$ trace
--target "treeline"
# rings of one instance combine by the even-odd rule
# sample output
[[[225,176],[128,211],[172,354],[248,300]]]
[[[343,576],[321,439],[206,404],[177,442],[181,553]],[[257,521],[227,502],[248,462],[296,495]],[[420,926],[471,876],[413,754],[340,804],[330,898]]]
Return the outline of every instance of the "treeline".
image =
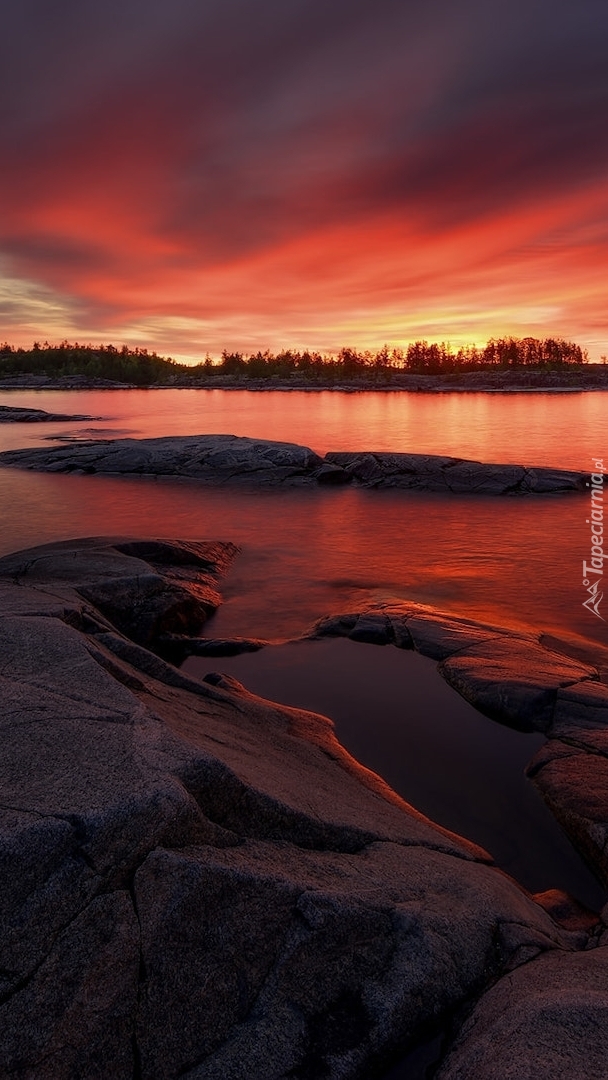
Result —
[[[221,363],[216,367],[209,361],[194,370],[218,370],[230,375],[243,375],[255,378],[289,375],[295,373],[324,377],[331,375],[351,377],[364,374],[385,373],[396,371],[436,374],[493,368],[510,368],[533,367],[550,369],[586,363],[589,356],[578,345],[559,339],[513,338],[491,339],[483,348],[469,346],[455,350],[449,344],[418,341],[410,344],[406,350],[384,346],[376,352],[361,352],[351,348],[342,348],[335,357],[312,352],[285,351],[277,354],[262,351],[247,357],[240,353],[223,352]]]
[[[56,378],[66,376],[79,376],[92,379],[101,379],[144,386],[164,381],[177,371],[191,371],[187,365],[176,364],[171,358],[163,358],[144,348],[129,349],[125,344],[119,349],[112,345],[91,346],[65,341],[57,345],[34,343],[32,349],[15,348],[6,343],[0,346],[0,376],[30,374],[45,375]]]
[[[32,349],[15,348],[7,344],[0,345],[0,378],[12,375],[38,374],[51,377],[76,376],[145,386],[153,384],[211,380],[219,376],[241,379],[262,379],[299,377],[312,382],[333,382],[361,377],[387,381],[397,372],[440,375],[479,370],[532,368],[542,370],[553,370],[588,363],[587,353],[574,343],[552,338],[543,339],[506,337],[491,340],[482,348],[470,346],[455,350],[448,344],[416,341],[405,349],[384,347],[374,352],[342,347],[336,356],[307,351],[285,350],[275,354],[268,351],[248,355],[224,350],[220,362],[213,362],[209,356],[199,364],[187,365],[139,348],[84,345],[65,341],[58,345],[35,343]]]

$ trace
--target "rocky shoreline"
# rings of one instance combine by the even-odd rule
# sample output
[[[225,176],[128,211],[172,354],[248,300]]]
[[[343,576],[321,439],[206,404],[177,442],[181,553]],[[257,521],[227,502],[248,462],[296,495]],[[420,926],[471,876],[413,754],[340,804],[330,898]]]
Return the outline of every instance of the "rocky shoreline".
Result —
[[[506,1080],[515,1074],[550,1080],[601,1080],[608,1053],[608,918],[579,910],[563,895],[530,896],[492,864],[487,853],[424,818],[342,750],[327,719],[262,700],[219,672],[202,682],[184,675],[157,655],[164,639],[200,637],[207,618],[220,602],[219,584],[236,551],[232,544],[98,538],[48,545],[0,559],[0,635],[2,639],[3,791],[0,839],[5,880],[0,969],[0,1075],[56,1080],[75,1076],[149,1080],[289,1080],[321,1077],[342,1080],[379,1074],[406,1051],[441,1035],[440,1080]],[[593,668],[546,649],[539,641],[411,604],[392,604],[325,618],[310,632],[415,649],[436,659],[445,678],[490,716],[547,732],[549,739],[533,769],[535,780],[604,880],[608,799],[598,780],[606,760],[606,688]]]
[[[562,370],[538,370],[523,367],[510,369],[458,371],[435,374],[395,370],[389,373],[352,375],[347,378],[336,377],[314,378],[296,373],[283,377],[255,378],[244,375],[228,375],[215,372],[203,375],[172,375],[169,379],[145,385],[145,389],[207,389],[269,391],[343,392],[347,393],[368,392],[420,392],[429,393],[562,391],[581,392],[608,389],[608,364],[586,364],[582,365],[565,365]],[[106,390],[142,389],[141,385],[82,375],[54,376],[24,373],[0,378],[0,390]]]
[[[0,465],[57,473],[101,474],[115,476],[162,477],[191,479],[213,486],[230,484],[277,487],[312,485],[352,485],[367,488],[413,489],[450,494],[518,495],[555,494],[584,490],[590,479],[590,473],[520,465],[482,463],[454,457],[406,453],[370,452],[329,452],[323,458],[307,447],[295,444],[227,435],[198,435],[139,439],[128,438],[71,443],[67,445],[13,450],[0,453]]]

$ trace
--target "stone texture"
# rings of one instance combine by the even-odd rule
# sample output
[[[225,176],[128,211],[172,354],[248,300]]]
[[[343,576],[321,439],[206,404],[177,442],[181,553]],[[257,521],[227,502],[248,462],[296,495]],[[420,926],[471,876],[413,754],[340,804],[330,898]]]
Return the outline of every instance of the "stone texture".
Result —
[[[180,477],[201,480],[208,484],[245,483],[260,485],[280,485],[284,483],[307,482],[336,483],[337,470],[308,448],[294,444],[225,435],[200,435],[136,440],[129,438],[5,452],[0,457],[2,464],[55,472],[71,472]]]
[[[238,484],[275,486],[310,484],[337,485],[351,482],[366,487],[408,488],[449,493],[474,493],[486,495],[553,493],[581,490],[589,478],[588,474],[539,468],[530,469],[520,465],[488,464],[451,457],[402,453],[330,452],[323,459],[309,448],[293,444],[224,435],[199,435],[136,440],[131,438],[75,443],[65,446],[6,451],[0,454],[0,464],[44,471],[193,478],[208,484]]]
[[[110,1076],[119,1080],[132,1080],[134,1073],[134,1035],[138,990],[139,956],[139,928],[129,893],[117,891],[109,896],[98,896],[53,939],[47,942],[45,956],[37,970],[0,1007],[0,1075],[26,1080],[57,1080],[71,1076],[103,1080]]]
[[[582,729],[589,729],[599,735],[608,732],[608,688],[607,684],[590,681],[586,681],[558,691],[551,732],[556,737],[580,736]]]
[[[414,488],[441,492],[470,493],[493,495],[563,492],[583,489],[589,474],[542,468],[529,468],[519,465],[490,464],[442,456],[401,453],[367,452],[363,453],[331,452],[326,455],[326,460],[344,469],[357,482],[367,487],[391,487]]]
[[[588,752],[566,744],[558,740],[551,739],[542,747],[531,761],[527,771],[552,811],[605,885],[608,889],[608,758],[592,749]]]
[[[0,863],[6,887],[0,900],[3,932],[0,944],[0,1022],[3,1075],[48,1080],[139,1076],[141,1080],[306,1076],[353,1080],[436,1027],[495,979],[540,953],[581,948],[588,936],[563,928],[506,876],[494,868],[485,852],[427,820],[342,750],[327,719],[261,700],[222,676],[203,683],[187,677],[145,648],[120,604],[111,612],[103,585],[149,575],[196,592],[198,580],[216,579],[232,553],[230,546],[122,539],[57,544],[0,560],[0,624],[3,817],[0,821]],[[393,627],[400,611],[388,605],[373,626]],[[185,629],[196,633],[197,611],[187,612]]]
[[[37,422],[86,421],[100,418],[87,415],[50,413],[43,410],[0,405],[0,423],[23,422],[31,423]]]
[[[257,1055],[259,1063],[253,1075],[264,1076],[263,1065],[276,1054],[275,1075],[285,1075],[298,1066],[306,1076],[352,1076],[399,1036],[416,1030],[463,998],[467,988],[478,986],[517,949],[545,950],[555,942],[555,930],[540,919],[531,927],[529,901],[517,912],[493,869],[414,849],[405,854],[397,844],[373,844],[356,856],[297,849],[282,863],[271,845],[249,841],[235,848],[153,853],[136,874],[135,893],[142,926],[142,952],[146,973],[139,1038],[144,1074],[159,1077],[176,1075],[165,1068],[168,1060],[192,1077],[252,1075],[248,1062]],[[179,1029],[167,1023],[164,1013],[168,994],[181,1002]],[[289,1015],[298,1035],[294,1046],[281,1041],[282,1017]],[[513,939],[510,931],[520,917],[528,926]],[[439,897],[452,897],[448,909]]]
[[[540,956],[503,978],[485,994],[463,1026],[455,1045],[439,1072],[437,1080],[584,1080],[606,1080],[608,1058],[608,948],[598,948],[592,951],[569,955],[559,952]]]
[[[492,718],[522,730],[546,731],[550,728],[558,690],[585,679],[597,678],[597,670],[523,639],[505,638],[484,642],[459,652],[442,662],[439,669],[448,682],[479,710]]]
[[[123,541],[118,539],[57,542],[0,559],[0,579],[40,589],[52,583],[55,591],[69,588],[92,605],[115,626],[134,640],[144,644],[153,643],[168,632],[200,631],[207,618],[222,603],[217,584],[237,550],[235,545],[170,541]]]

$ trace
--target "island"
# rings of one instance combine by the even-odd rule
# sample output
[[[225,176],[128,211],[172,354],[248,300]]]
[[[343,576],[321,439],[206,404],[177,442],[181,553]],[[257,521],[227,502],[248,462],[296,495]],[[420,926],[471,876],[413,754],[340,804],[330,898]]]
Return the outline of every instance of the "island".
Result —
[[[49,472],[192,479],[212,486],[233,484],[260,486],[342,485],[347,484],[369,488],[390,488],[413,489],[457,494],[516,495],[549,494],[582,491],[590,480],[590,473],[514,464],[493,464],[446,456],[409,453],[370,452],[329,452],[323,457],[307,447],[297,444],[219,434],[215,435],[172,436],[142,439],[122,438],[88,441],[59,446],[11,450],[0,453],[0,465]]]

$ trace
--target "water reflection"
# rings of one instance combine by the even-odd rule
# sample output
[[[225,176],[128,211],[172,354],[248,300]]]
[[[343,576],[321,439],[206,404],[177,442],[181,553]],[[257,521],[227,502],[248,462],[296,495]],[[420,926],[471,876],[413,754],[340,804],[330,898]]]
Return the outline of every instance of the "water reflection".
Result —
[[[0,469],[0,495],[3,511],[0,551],[5,552],[67,537],[114,533],[232,540],[243,547],[223,588],[225,603],[216,617],[218,634],[293,638],[321,615],[393,596],[407,598],[502,625],[539,629],[552,634],[578,635],[608,645],[607,625],[583,607],[580,569],[587,542],[585,496],[499,499],[472,496],[453,498],[427,493],[341,489],[313,489],[250,491],[206,488],[192,481],[184,482],[59,475]]]
[[[325,454],[328,450],[390,450],[453,455],[491,462],[507,462],[587,470],[592,457],[603,451],[608,413],[608,392],[568,393],[465,393],[435,394],[392,392],[344,392],[160,390],[99,391],[0,391],[0,404],[34,407],[54,412],[86,414],[105,418],[105,424],[95,422],[95,427],[128,431],[139,437],[212,433],[223,433],[299,442]],[[36,445],[46,436],[92,426],[86,421],[79,425],[14,424],[0,426],[0,446]]]

